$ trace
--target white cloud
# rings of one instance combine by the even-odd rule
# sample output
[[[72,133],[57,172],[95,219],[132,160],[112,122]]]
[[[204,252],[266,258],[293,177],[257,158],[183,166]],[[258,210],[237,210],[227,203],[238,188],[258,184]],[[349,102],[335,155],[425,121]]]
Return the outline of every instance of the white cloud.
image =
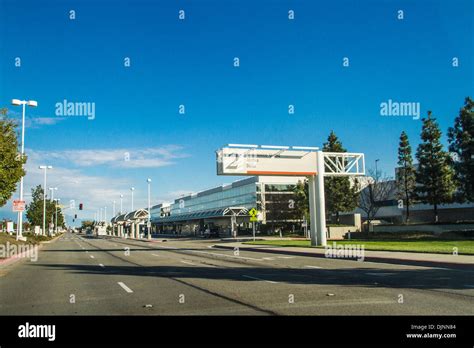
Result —
[[[109,167],[138,168],[148,168],[159,167],[173,164],[173,160],[188,156],[180,152],[181,147],[173,145],[163,147],[127,150],[123,149],[99,150],[84,150],[42,151],[27,149],[28,160],[25,167],[27,174],[24,180],[24,197],[28,205],[31,199],[31,189],[43,183],[44,177],[44,170],[37,168],[44,164],[52,165],[53,169],[47,171],[47,187],[57,186],[59,191],[55,191],[55,197],[60,198],[62,205],[69,206],[70,200],[75,200],[76,211],[66,209],[65,214],[72,216],[77,213],[79,218],[93,218],[96,211],[107,205],[107,217],[112,218],[112,202],[116,200],[116,212],[120,211],[120,194],[123,194],[123,211],[130,211],[131,204],[130,180],[105,176],[87,174],[88,167],[103,165]],[[146,191],[135,190],[134,199],[134,208],[146,207],[147,203]],[[173,192],[152,200],[153,205],[158,202],[169,201],[178,197],[181,192]],[[0,213],[11,211],[12,199],[18,199],[18,192],[15,192],[12,198],[5,206],[0,209]],[[130,152],[130,161],[124,161],[124,152]],[[84,203],[84,211],[77,211],[79,203]],[[184,194],[190,191],[183,191]]]
[[[47,161],[54,160],[64,164],[80,167],[86,167],[104,165],[121,168],[154,168],[168,166],[174,164],[173,160],[188,157],[188,155],[181,153],[182,147],[174,145],[168,145],[160,148],[128,149],[104,149],[48,151],[40,151],[32,150],[28,151],[28,156],[33,160],[41,158],[42,162]]]

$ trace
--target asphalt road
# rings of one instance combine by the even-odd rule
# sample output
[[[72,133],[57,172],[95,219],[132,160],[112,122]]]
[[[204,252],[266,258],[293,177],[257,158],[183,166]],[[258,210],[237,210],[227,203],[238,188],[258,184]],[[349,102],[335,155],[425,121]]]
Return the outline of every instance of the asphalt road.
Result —
[[[437,268],[309,257],[248,251],[240,251],[237,256],[232,250],[212,249],[213,240],[169,240],[162,242],[151,242],[114,238],[93,238],[72,234],[66,234],[42,247],[36,262],[26,259],[0,268],[0,315],[133,315],[137,314],[164,315],[474,315],[474,270]]]

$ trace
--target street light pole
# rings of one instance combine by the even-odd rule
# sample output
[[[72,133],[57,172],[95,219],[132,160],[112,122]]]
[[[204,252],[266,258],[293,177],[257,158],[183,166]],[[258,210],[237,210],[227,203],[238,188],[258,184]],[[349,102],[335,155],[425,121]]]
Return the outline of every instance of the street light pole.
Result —
[[[46,211],[46,192],[47,174],[47,170],[54,168],[51,166],[43,165],[38,167],[40,168],[38,169],[43,169],[44,171],[44,175],[43,202],[43,228],[42,235],[46,235],[45,229]]]
[[[123,214],[123,194],[120,194],[120,214]]]
[[[135,210],[134,209],[134,192],[135,188],[133,187],[130,188],[131,192],[131,211]]]
[[[57,187],[50,187],[49,189],[51,193],[50,200],[50,202],[54,202],[54,191],[57,190]],[[52,216],[51,223],[55,222],[53,220],[53,214]]]
[[[151,223],[150,218],[151,210],[150,193],[151,183],[151,179],[149,178],[147,179],[148,187],[148,221],[147,225],[148,239],[151,239]]]
[[[59,233],[58,232],[57,220],[58,210],[57,210],[59,203],[60,199],[56,199],[55,212],[55,234]]]
[[[115,203],[116,203],[114,199],[113,204],[113,212],[112,216],[115,217]]]
[[[17,99],[13,99],[11,104],[17,106],[22,105],[22,128],[21,151],[21,159],[23,160],[24,155],[25,121],[26,105],[33,107],[37,107],[37,101],[32,100],[28,101],[23,100],[23,101]],[[23,212],[19,210],[18,215],[18,219],[16,239],[17,240],[22,237],[23,225],[22,221],[23,219]],[[20,180],[20,201],[23,201],[23,175]],[[44,189],[44,194],[46,191],[46,186]]]

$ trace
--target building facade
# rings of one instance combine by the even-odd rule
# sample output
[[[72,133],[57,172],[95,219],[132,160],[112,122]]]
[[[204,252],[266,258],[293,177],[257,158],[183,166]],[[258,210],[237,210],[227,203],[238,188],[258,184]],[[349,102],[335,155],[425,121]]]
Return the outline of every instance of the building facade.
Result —
[[[262,232],[273,231],[280,229],[287,229],[291,224],[300,225],[302,219],[295,204],[294,189],[298,181],[303,181],[304,177],[289,177],[253,176],[233,183],[219,186],[175,199],[172,203],[156,205],[151,210],[151,220],[154,233],[186,235],[202,235],[206,233],[213,233],[222,236],[234,236],[252,233],[252,227],[249,212],[253,207],[258,210],[258,230]]]

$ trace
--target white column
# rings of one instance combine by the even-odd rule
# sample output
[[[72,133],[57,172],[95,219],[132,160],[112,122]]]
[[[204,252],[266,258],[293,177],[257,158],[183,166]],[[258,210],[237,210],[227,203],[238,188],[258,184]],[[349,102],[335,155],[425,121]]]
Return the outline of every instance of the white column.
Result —
[[[316,183],[316,222],[317,238],[318,242],[317,245],[326,246],[326,224],[325,203],[324,180],[324,174],[325,170],[324,165],[324,155],[322,151],[317,151],[317,174],[315,179]]]
[[[318,238],[317,239],[316,217],[316,181],[316,177],[311,175],[308,179],[309,191],[309,201],[310,223],[310,229],[311,245],[314,246],[319,245],[317,244]]]

